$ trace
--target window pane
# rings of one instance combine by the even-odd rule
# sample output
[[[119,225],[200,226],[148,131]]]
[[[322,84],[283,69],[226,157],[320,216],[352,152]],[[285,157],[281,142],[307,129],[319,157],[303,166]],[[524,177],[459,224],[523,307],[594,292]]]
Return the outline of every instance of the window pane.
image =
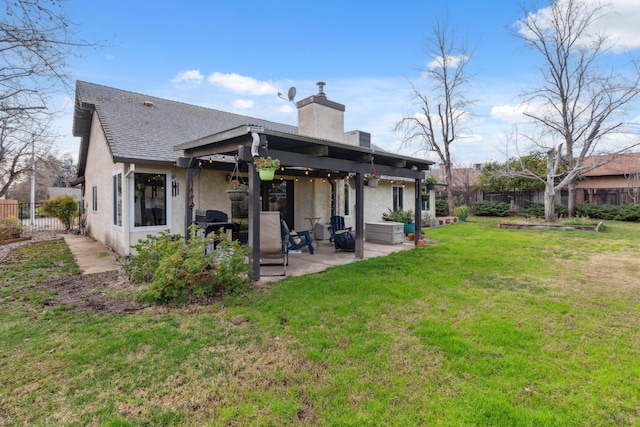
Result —
[[[153,226],[166,225],[166,175],[162,174],[154,174],[136,173],[134,179],[135,191],[134,214],[134,223],[136,227]]]
[[[92,188],[92,211],[96,212],[98,208],[97,191],[97,186],[94,185]]]
[[[350,199],[349,182],[345,180],[344,185],[344,215],[346,216],[350,216]]]
[[[392,203],[393,207],[393,210],[402,210],[404,205],[403,200],[403,188],[401,187],[393,187],[393,199]]]
[[[122,174],[117,174],[113,176],[113,182],[114,206],[114,210],[113,223],[118,226],[122,226]]]

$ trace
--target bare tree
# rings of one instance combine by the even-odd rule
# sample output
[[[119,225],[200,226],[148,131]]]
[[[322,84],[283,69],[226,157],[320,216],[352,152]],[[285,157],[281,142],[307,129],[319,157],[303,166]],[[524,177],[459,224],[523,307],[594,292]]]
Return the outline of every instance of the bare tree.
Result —
[[[624,176],[627,180],[627,191],[629,196],[634,203],[638,203],[640,198],[640,157],[635,157],[633,161],[629,162],[631,166],[628,171],[624,173]]]
[[[467,71],[470,55],[465,41],[459,39],[455,32],[450,30],[446,22],[437,22],[434,27],[432,36],[426,40],[425,48],[429,62],[426,69],[421,72],[430,86],[422,92],[414,82],[409,80],[413,94],[413,99],[419,112],[403,118],[396,125],[396,131],[404,132],[403,141],[404,145],[416,145],[425,152],[435,151],[444,170],[448,207],[452,212],[455,202],[453,194],[452,162],[450,145],[461,136],[464,121],[469,115],[469,107],[474,103],[466,98],[465,91],[471,77]]]
[[[12,184],[30,172],[33,167],[33,162],[46,156],[51,146],[51,136],[48,132],[51,116],[46,113],[20,109],[4,112],[0,111],[0,197],[4,196]]]
[[[538,53],[542,60],[541,73],[543,80],[539,87],[532,89],[524,94],[525,100],[536,106],[526,113],[538,126],[543,137],[537,141],[541,151],[547,153],[547,170],[545,194],[545,219],[549,221],[556,220],[553,208],[556,192],[565,187],[569,190],[568,215],[575,215],[575,181],[583,167],[585,158],[593,153],[598,143],[606,136],[623,130],[625,124],[621,119],[624,109],[639,94],[640,73],[635,63],[633,75],[629,77],[613,70],[605,71],[603,64],[611,48],[607,35],[595,32],[594,23],[603,16],[603,7],[584,0],[551,0],[544,13],[532,14],[522,7],[524,17],[520,19],[516,35],[529,48]],[[560,175],[561,168],[566,175]]]
[[[79,56],[81,49],[100,44],[87,42],[78,38],[74,28],[64,13],[63,0],[10,0],[2,3],[3,12],[0,16],[0,196],[5,194],[9,186],[30,170],[33,158],[46,158],[52,141],[47,128],[56,112],[50,109],[51,96],[62,89],[72,93],[71,77],[68,68],[67,59],[72,56]]]

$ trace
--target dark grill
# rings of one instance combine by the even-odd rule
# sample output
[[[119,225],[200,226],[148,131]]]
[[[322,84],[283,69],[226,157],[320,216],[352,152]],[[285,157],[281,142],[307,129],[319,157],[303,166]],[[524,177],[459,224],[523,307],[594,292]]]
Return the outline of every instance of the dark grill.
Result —
[[[225,231],[230,230],[233,232],[239,232],[239,224],[229,221],[227,214],[221,211],[215,210],[208,210],[196,209],[195,214],[195,222],[203,231],[204,229],[205,236],[212,232],[218,232],[222,227]]]

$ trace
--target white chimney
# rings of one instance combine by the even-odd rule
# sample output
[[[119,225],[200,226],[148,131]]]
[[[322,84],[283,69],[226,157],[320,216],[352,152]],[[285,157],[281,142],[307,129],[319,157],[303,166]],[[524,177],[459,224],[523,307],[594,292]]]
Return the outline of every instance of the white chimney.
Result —
[[[310,96],[296,103],[298,110],[298,130],[299,134],[337,142],[344,142],[345,138],[344,133],[344,117],[345,105],[328,100],[323,90],[326,83],[322,82],[318,82],[319,91],[318,94]]]

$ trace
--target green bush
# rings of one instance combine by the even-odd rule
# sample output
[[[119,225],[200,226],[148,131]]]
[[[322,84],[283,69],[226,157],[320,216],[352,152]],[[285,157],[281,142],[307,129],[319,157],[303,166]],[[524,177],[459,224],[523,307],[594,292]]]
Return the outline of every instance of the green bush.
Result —
[[[587,203],[576,205],[576,215],[590,218],[606,220],[616,220],[623,221],[640,222],[640,205],[635,203],[628,204],[622,207],[616,206],[594,205]]]
[[[449,216],[449,210],[448,205],[446,200],[436,200],[436,216],[441,217],[445,216]]]
[[[576,214],[577,216],[601,219],[606,220],[615,220],[620,217],[621,207],[616,206],[593,205],[588,203],[576,205]]]
[[[148,235],[147,238],[132,246],[136,253],[122,265],[133,282],[149,283],[149,288],[140,296],[140,300],[160,303],[183,303],[193,299],[223,294],[239,294],[246,289],[250,281],[250,266],[246,261],[250,249],[246,246],[241,246],[237,241],[229,242],[225,233],[218,235],[211,233],[207,238],[197,235],[198,226],[190,226],[190,237],[187,242],[182,236],[172,235],[168,232],[162,232],[156,236]],[[209,239],[218,240],[217,249],[205,254]]]
[[[532,203],[528,208],[520,210],[520,215],[531,218],[545,218],[545,212],[544,203]],[[566,215],[568,211],[566,207],[561,204],[555,203],[554,206],[555,215],[558,217]]]
[[[395,222],[408,223],[413,223],[414,219],[414,215],[413,210],[394,209],[393,212],[390,208],[388,216]]]
[[[42,205],[40,209],[41,212],[47,215],[53,216],[59,219],[63,224],[67,230],[71,230],[71,225],[74,219],[78,214],[78,204],[71,195],[63,195],[51,199],[47,199]]]
[[[477,216],[489,216],[506,217],[510,215],[510,208],[509,204],[502,202],[481,201],[475,203],[472,209],[472,213]]]

